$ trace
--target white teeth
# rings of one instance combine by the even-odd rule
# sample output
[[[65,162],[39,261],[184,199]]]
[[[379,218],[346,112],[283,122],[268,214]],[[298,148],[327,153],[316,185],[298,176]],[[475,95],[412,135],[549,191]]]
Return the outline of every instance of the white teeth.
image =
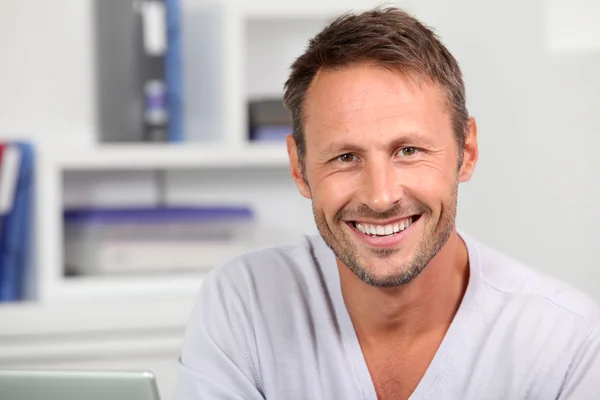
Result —
[[[410,226],[414,222],[412,217],[394,224],[382,225],[365,225],[358,223],[355,224],[356,228],[360,231],[368,235],[378,236],[391,235],[395,233],[400,232],[404,230]]]

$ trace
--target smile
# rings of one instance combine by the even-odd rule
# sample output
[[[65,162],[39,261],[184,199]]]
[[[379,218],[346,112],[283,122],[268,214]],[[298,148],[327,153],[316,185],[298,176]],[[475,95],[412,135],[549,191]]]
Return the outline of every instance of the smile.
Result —
[[[358,221],[354,221],[352,224],[357,230],[371,237],[384,237],[397,235],[405,230],[413,224],[418,218],[418,216],[411,216],[404,219],[381,225]]]

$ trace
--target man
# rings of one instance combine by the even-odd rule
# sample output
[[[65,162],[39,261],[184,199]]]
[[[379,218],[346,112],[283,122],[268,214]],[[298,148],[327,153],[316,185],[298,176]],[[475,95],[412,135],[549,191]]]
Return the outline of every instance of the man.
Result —
[[[596,302],[569,286],[536,272],[478,242],[455,228],[458,185],[470,179],[478,158],[476,121],[468,116],[462,74],[455,59],[428,28],[398,9],[388,8],[342,16],[317,35],[293,65],[285,89],[285,102],[293,114],[294,131],[287,141],[292,176],[301,194],[311,200],[320,237],[312,237],[295,247],[264,250],[238,258],[213,273],[204,283],[186,335],[181,361],[179,399],[462,399],[600,399],[600,308]]]

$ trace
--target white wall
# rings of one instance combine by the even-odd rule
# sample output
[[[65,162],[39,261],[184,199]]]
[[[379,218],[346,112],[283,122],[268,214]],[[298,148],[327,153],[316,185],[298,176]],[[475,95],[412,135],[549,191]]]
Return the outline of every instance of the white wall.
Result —
[[[94,101],[94,81],[91,15],[91,0],[79,0],[42,1],[36,0],[2,0],[0,6],[0,137],[15,136],[31,138],[44,143],[58,145],[60,140],[68,144],[92,143],[95,134]]]
[[[562,0],[547,0],[546,4],[546,44],[548,49],[554,52],[596,52],[600,51],[600,25],[598,22],[600,15],[600,1],[596,0],[571,0],[567,2]]]
[[[596,243],[600,221],[600,162],[595,150],[600,146],[600,123],[596,115],[600,107],[600,25],[590,17],[598,16],[600,0],[578,0],[574,2],[531,0],[482,1],[478,0],[405,0],[402,4],[436,28],[462,65],[467,83],[470,111],[479,119],[481,158],[474,180],[461,188],[459,223],[461,228],[484,241],[547,272],[565,279],[600,298],[600,247]],[[92,143],[95,134],[91,0],[64,0],[52,2],[29,0],[3,0],[0,4],[0,116],[0,135],[20,133],[45,143]]]
[[[461,64],[465,74],[470,112],[479,120],[480,160],[474,179],[460,188],[459,226],[472,235],[542,270],[569,281],[600,298],[600,246],[596,245],[600,224],[600,161],[596,154],[600,141],[600,121],[597,116],[600,105],[600,27],[589,23],[589,14],[599,18],[599,0],[570,2],[505,0],[501,2],[466,0],[449,2],[442,0],[415,1],[409,2],[414,12],[436,27]]]

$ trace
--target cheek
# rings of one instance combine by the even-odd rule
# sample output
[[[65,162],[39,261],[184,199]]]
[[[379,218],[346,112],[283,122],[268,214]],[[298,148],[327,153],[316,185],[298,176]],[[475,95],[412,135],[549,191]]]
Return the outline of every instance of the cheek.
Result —
[[[320,181],[313,188],[313,201],[315,208],[323,212],[328,220],[332,219],[350,200],[353,194],[353,188],[357,187],[353,183],[346,179],[333,179],[333,177],[329,177]]]
[[[401,172],[404,188],[408,193],[418,200],[426,204],[434,210],[439,209],[453,194],[456,177],[455,171],[444,170],[437,168],[433,168],[423,165],[409,169]]]

